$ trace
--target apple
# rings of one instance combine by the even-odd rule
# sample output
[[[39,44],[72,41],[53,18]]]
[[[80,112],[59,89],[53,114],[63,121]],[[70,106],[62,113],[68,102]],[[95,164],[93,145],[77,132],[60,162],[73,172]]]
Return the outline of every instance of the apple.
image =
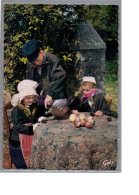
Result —
[[[93,120],[93,117],[92,116],[88,116],[87,119],[89,121]]]
[[[93,126],[94,122],[93,118],[94,117],[90,116],[88,118],[87,116],[86,122],[88,122],[92,124]]]
[[[77,128],[81,126],[81,122],[80,121],[76,121],[75,119],[74,124],[74,126]]]
[[[77,116],[74,122],[74,126],[77,127],[77,128],[81,126],[81,121],[79,117],[80,116]]]
[[[81,122],[80,122],[82,127],[85,127],[86,120],[84,119],[85,120],[81,120]]]
[[[94,126],[93,125],[92,123],[87,121],[85,124],[85,127],[90,129]]]
[[[83,113],[79,115],[80,119],[82,120],[86,119],[85,113],[84,115]]]
[[[74,122],[76,118],[76,115],[75,114],[71,114],[69,118],[70,122]]]

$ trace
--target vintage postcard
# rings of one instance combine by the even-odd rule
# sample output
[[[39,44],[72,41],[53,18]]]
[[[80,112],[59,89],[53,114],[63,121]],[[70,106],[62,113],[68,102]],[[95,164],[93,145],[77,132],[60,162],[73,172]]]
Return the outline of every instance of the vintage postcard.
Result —
[[[58,171],[101,172],[121,172],[121,130],[120,123],[121,119],[120,110],[120,78],[121,63],[120,65],[121,50],[120,41],[121,37],[120,33],[121,1],[91,1],[63,3],[54,1],[51,2],[47,1],[36,3],[29,1],[23,2],[14,1],[10,2],[2,0],[2,9],[1,72],[2,92],[1,130],[0,134],[1,138],[0,156],[1,162],[1,171],[11,171],[15,172],[26,171]]]

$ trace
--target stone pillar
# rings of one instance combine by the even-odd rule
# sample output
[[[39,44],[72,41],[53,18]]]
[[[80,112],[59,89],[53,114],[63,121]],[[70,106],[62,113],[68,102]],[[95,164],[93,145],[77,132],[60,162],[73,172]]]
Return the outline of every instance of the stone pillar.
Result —
[[[63,36],[58,45],[60,51],[61,50],[70,53],[72,57],[71,58],[71,63],[68,67],[67,76],[67,88],[68,96],[71,97],[72,95],[76,95],[80,92],[79,89],[80,85],[81,87],[82,77],[87,76],[92,76],[96,78],[97,86],[97,88],[101,89],[105,96],[105,54],[106,46],[104,42],[98,34],[90,22],[86,21],[80,23],[71,25],[61,30],[62,32],[61,33]],[[70,36],[67,36],[68,28],[70,27],[74,28],[74,30]],[[66,37],[71,37],[69,41],[69,38]]]
[[[71,43],[72,43],[71,50],[75,51],[77,52],[76,56],[78,60],[77,67],[78,65],[79,75],[78,79],[81,81],[83,76],[94,76],[96,79],[97,84],[97,88],[101,89],[104,93],[105,95],[105,54],[106,46],[104,42],[98,34],[92,25],[92,24],[87,21],[85,22],[83,22],[76,25],[76,30],[74,38]]]
[[[81,67],[80,76],[79,76],[81,81],[83,76],[94,76],[96,78],[97,88],[101,89],[104,93],[105,95],[105,50],[81,50],[79,51],[78,51],[77,55],[79,59],[79,66]]]

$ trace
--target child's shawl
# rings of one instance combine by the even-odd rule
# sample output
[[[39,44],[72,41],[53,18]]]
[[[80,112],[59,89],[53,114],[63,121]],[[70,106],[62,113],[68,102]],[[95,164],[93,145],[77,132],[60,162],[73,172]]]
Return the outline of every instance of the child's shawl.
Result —
[[[84,101],[88,100],[88,98],[93,97],[95,94],[102,93],[102,91],[98,89],[94,89],[90,91],[84,95],[83,95],[81,99],[81,103],[86,102]]]
[[[36,112],[36,105],[34,108],[32,112],[32,114],[29,108],[25,106],[20,103],[17,105],[22,111],[23,109],[23,111],[28,119],[29,118],[30,118],[32,115],[33,117]]]

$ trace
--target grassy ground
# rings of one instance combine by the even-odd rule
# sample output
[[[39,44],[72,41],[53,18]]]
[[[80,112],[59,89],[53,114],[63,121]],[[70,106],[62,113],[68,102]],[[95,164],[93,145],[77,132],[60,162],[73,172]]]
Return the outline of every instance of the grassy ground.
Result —
[[[106,79],[106,96],[112,99],[112,103],[110,108],[112,112],[112,116],[117,118],[118,116],[117,110],[118,106],[118,82],[117,80],[113,78],[114,79]]]

